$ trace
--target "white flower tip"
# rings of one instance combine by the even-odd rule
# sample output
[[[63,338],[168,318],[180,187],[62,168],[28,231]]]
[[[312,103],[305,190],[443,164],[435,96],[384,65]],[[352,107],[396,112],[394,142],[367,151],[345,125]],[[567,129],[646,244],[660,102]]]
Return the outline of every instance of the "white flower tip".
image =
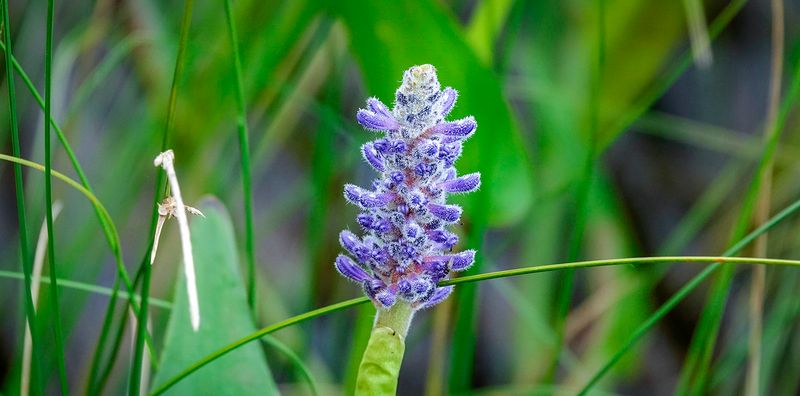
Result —
[[[154,160],[154,166],[158,167],[159,166],[166,167],[174,161],[174,153],[170,148],[157,156]]]

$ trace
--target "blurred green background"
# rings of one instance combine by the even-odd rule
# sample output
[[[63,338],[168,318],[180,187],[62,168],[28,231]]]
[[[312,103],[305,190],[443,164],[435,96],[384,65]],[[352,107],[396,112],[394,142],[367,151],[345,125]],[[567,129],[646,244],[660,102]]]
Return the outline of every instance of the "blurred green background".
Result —
[[[456,201],[464,205],[461,246],[478,249],[478,262],[471,273],[582,259],[683,254],[717,255],[725,250],[762,151],[770,81],[772,12],[769,1],[633,0],[271,1],[238,0],[233,4],[239,39],[252,157],[258,308],[255,324],[244,323],[240,333],[211,335],[211,351],[264,326],[305,311],[359,295],[360,290],[334,272],[340,229],[356,229],[356,208],[346,205],[341,192],[346,181],[367,186],[374,175],[360,157],[359,146],[375,136],[355,123],[355,113],[369,95],[390,103],[404,70],[416,64],[433,63],[443,84],[461,92],[452,117],[474,115],[480,125],[458,164],[460,173],[483,172],[482,192]],[[571,394],[619,350],[635,328],[701,269],[697,265],[611,267],[576,271],[565,323],[558,313],[571,275],[545,273],[458,287],[447,303],[418,315],[412,328],[400,381],[400,394]],[[178,1],[73,0],[56,2],[53,66],[53,116],[69,140],[94,189],[118,227],[129,272],[134,273],[147,246],[154,180],[177,51],[183,3]],[[218,197],[222,204],[206,201],[214,217],[208,241],[234,239],[198,268],[238,274],[227,287],[244,289],[244,220],[236,121],[236,89],[223,1],[198,1],[194,4],[171,141],[186,203],[196,206],[206,194]],[[308,394],[308,373],[321,394],[349,393],[374,313],[372,306],[361,306],[283,330],[249,354],[265,354],[274,382],[285,394]],[[664,319],[613,368],[596,389],[597,394],[674,394],[708,290],[707,281]],[[800,272],[789,269],[768,270],[761,377],[763,394],[792,395],[800,390]],[[3,161],[0,172],[0,393],[18,394],[24,323],[23,283],[12,275],[21,273],[12,167]],[[59,278],[111,288],[116,275],[115,263],[88,200],[72,188],[56,180],[53,195],[64,207],[54,226]],[[748,309],[751,268],[736,268],[703,394],[741,394],[747,365]],[[59,308],[65,332],[67,373],[72,392],[85,393],[108,297],[64,287]],[[11,38],[16,58],[41,92],[44,79],[45,1],[14,1],[10,3]],[[771,194],[773,214],[799,197],[800,125],[796,114],[789,117],[776,156]],[[176,222],[167,224],[152,277],[151,297],[180,304],[180,250]],[[19,77],[16,84],[23,157],[43,164],[43,115]],[[784,87],[790,86],[800,54],[800,2],[785,1]],[[45,212],[43,174],[26,168],[25,183],[31,241],[35,241]],[[39,301],[46,393],[57,394],[49,299]],[[791,219],[770,232],[769,257],[797,258],[799,221]],[[126,332],[104,394],[126,393],[131,359],[130,335]],[[156,352],[168,349],[170,309],[154,306],[151,332]],[[201,301],[247,312],[241,295],[212,292],[200,286]],[[6,77],[2,77],[0,152],[11,153]],[[229,376],[203,375],[206,381],[251,391],[246,376]],[[78,179],[68,159],[54,138],[54,169]],[[232,232],[226,232],[225,205],[231,217]],[[160,367],[177,364],[165,352]],[[293,350],[298,359],[288,358],[281,346]],[[178,364],[182,369],[203,354]]]

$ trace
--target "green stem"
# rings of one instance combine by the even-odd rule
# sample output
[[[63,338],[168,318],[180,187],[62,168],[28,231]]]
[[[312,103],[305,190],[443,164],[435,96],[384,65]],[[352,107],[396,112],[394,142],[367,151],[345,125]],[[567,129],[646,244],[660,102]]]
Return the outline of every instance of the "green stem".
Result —
[[[31,281],[32,263],[28,246],[28,231],[25,207],[22,170],[20,164],[15,163],[14,168],[15,194],[17,206],[19,243],[20,243],[20,254],[25,281],[25,304],[26,318],[30,331],[33,354],[31,376],[32,394],[42,394],[41,384],[44,382],[41,374],[40,363],[42,356],[39,340],[39,336],[35,308],[33,302]],[[10,42],[10,29],[9,6],[7,0],[2,0],[3,18],[2,24],[3,36],[9,43],[4,49],[6,83],[8,88],[9,110],[9,119],[11,131],[12,147],[12,154],[18,158],[21,154],[16,106],[16,99],[14,85],[14,78],[12,70],[12,50]]]
[[[410,304],[400,300],[388,310],[378,309],[377,317],[359,368],[356,383],[355,395],[395,395],[397,390],[397,384],[405,348],[405,340],[414,312]]]
[[[238,38],[231,0],[225,0],[225,8],[228,28],[233,54],[234,64],[236,96],[238,112],[237,119],[237,126],[240,154],[240,162],[242,178],[245,224],[245,248],[247,264],[247,299],[255,319],[257,310],[256,304],[255,257],[253,222],[253,208],[252,187],[246,105],[244,95],[241,59],[239,51]]]
[[[50,122],[44,122],[45,191],[46,221],[48,240],[47,246],[50,282],[53,286],[49,293],[53,307],[53,325],[56,359],[61,395],[69,395],[69,390],[66,375],[63,333],[60,316],[59,291],[58,286],[55,255],[52,204],[52,179],[51,128]],[[44,116],[45,120],[51,120],[52,104],[52,55],[54,0],[48,0],[47,5],[45,63],[45,103]]]

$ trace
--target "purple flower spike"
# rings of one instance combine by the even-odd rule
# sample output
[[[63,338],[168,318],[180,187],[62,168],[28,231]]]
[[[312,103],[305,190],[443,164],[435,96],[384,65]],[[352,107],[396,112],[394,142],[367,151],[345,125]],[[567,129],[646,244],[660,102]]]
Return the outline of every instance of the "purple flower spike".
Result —
[[[432,214],[441,219],[447,222],[453,223],[458,221],[460,217],[462,212],[462,208],[456,205],[449,205],[429,204],[428,208]]]
[[[445,116],[449,114],[453,108],[457,98],[458,94],[456,90],[448,86],[443,92],[442,98],[440,99],[442,116]]]
[[[423,65],[410,68],[404,73],[402,85],[396,91],[394,105],[391,109],[375,98],[367,99],[365,108],[358,111],[356,118],[365,128],[385,132],[383,136],[361,147],[363,157],[381,175],[366,189],[350,184],[345,185],[344,194],[346,200],[362,209],[356,220],[364,232],[361,237],[345,230],[340,235],[340,243],[349,256],[340,255],[336,260],[336,269],[346,277],[362,284],[365,293],[379,309],[388,309],[401,300],[417,310],[437,305],[451,294],[453,287],[436,287],[440,282],[449,278],[451,273],[465,270],[473,264],[476,252],[472,250],[456,253],[450,253],[459,240],[456,235],[446,230],[448,225],[459,221],[463,210],[459,206],[446,203],[449,194],[470,192],[479,188],[481,181],[478,172],[458,177],[454,164],[461,154],[463,141],[475,132],[477,125],[473,116],[452,122],[445,119],[456,103],[457,93],[452,87],[442,90],[433,65]]]
[[[376,171],[381,172],[384,170],[384,165],[383,160],[378,156],[380,155],[374,147],[372,143],[368,143],[362,146],[362,155],[364,158]]]
[[[447,181],[439,186],[449,193],[465,193],[472,192],[478,189],[481,183],[480,174],[476,172]]]
[[[432,132],[441,134],[447,137],[454,137],[460,139],[466,139],[473,133],[477,127],[477,124],[474,117],[470,116],[463,119],[455,121],[442,123],[437,125],[432,128]]]
[[[347,278],[359,283],[369,282],[373,278],[368,273],[351,259],[346,256],[340,254],[335,261],[335,266],[338,272]]]

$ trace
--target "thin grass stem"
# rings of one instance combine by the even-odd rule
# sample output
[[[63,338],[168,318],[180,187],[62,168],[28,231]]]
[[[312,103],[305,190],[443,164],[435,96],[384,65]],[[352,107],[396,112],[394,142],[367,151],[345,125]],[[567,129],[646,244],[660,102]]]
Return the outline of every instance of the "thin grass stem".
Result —
[[[36,310],[38,303],[39,292],[42,281],[41,274],[43,270],[44,263],[48,242],[47,223],[45,219],[41,227],[35,251],[31,278],[32,282],[32,286],[31,290],[34,307]],[[26,319],[26,325],[23,346],[23,353],[21,367],[20,396],[28,396],[30,393],[32,347],[31,331],[29,323]],[[60,201],[57,201],[53,206],[53,220],[57,219],[62,207]]]
[[[53,225],[52,186],[51,124],[46,121],[51,119],[52,105],[52,55],[54,0],[47,0],[46,40],[45,51],[45,78],[44,141],[45,176],[44,180],[45,186],[45,210],[48,238],[47,242],[48,252],[49,275],[52,286],[49,293],[53,310],[53,328],[55,343],[55,353],[59,382],[62,395],[69,395],[69,388],[66,373],[66,366],[64,350],[64,339],[61,321],[60,305],[58,295],[59,291],[57,283],[57,270],[55,252],[55,245]]]
[[[26,318],[31,330],[31,341],[34,353],[34,359],[31,379],[33,394],[38,395],[43,393],[41,385],[44,381],[41,372],[40,363],[43,357],[39,343],[39,337],[36,312],[33,304],[31,278],[32,268],[30,254],[28,248],[28,230],[24,198],[22,167],[16,162],[13,167],[14,171],[15,193],[18,224],[18,231],[20,255],[24,277],[25,289],[24,294]],[[16,100],[14,78],[12,70],[12,47],[10,43],[10,23],[8,0],[2,0],[3,16],[2,26],[3,36],[10,44],[4,46],[5,73],[8,90],[9,110],[9,117],[12,145],[12,152],[15,157],[20,157],[21,153],[16,106]]]
[[[245,225],[245,249],[247,264],[247,300],[255,318],[257,313],[256,300],[255,255],[253,223],[253,205],[249,142],[247,120],[247,110],[242,79],[242,67],[235,19],[231,0],[225,0],[225,6],[226,18],[233,56],[237,110],[237,127],[239,144],[243,194]]]
[[[758,396],[760,392],[760,381],[764,308],[766,273],[766,268],[760,266],[753,268],[749,305],[750,305],[750,323],[751,329],[748,340],[749,357],[745,381],[745,396]],[[768,144],[773,138],[780,100],[783,68],[784,22],[783,0],[771,0],[772,22],[772,53],[768,105],[764,141]],[[774,158],[770,158],[767,162],[762,186],[756,205],[756,212],[754,218],[756,224],[763,222],[769,217],[773,179]],[[767,256],[768,234],[764,234],[755,241],[754,248],[754,256]]]
[[[575,205],[574,210],[575,218],[572,224],[572,230],[568,242],[567,261],[575,261],[580,257],[589,214],[589,207],[592,185],[594,180],[596,159],[599,151],[598,142],[600,109],[600,99],[602,91],[602,80],[605,61],[605,5],[604,0],[597,0],[596,9],[597,39],[595,51],[595,62],[591,79],[590,92],[587,106],[589,114],[587,142],[589,146],[584,159],[581,176],[577,184]],[[548,382],[552,382],[556,374],[561,353],[563,348],[567,317],[571,306],[574,283],[574,271],[566,270],[560,274],[555,306],[554,328],[556,336],[555,351],[553,361],[547,376]]]
[[[100,286],[83,282],[75,281],[63,278],[59,278],[58,283],[58,287],[64,289],[68,289],[106,296],[111,296],[113,289],[109,287]],[[0,270],[0,278],[20,280],[24,280],[24,275],[20,272]],[[150,305],[163,309],[169,310],[172,306],[171,302],[164,300],[150,297]],[[118,293],[120,297],[127,299],[132,297],[136,301],[140,301],[140,296],[136,294],[132,296],[128,295],[124,290]],[[39,280],[44,284],[50,284],[49,278],[43,278]]]

